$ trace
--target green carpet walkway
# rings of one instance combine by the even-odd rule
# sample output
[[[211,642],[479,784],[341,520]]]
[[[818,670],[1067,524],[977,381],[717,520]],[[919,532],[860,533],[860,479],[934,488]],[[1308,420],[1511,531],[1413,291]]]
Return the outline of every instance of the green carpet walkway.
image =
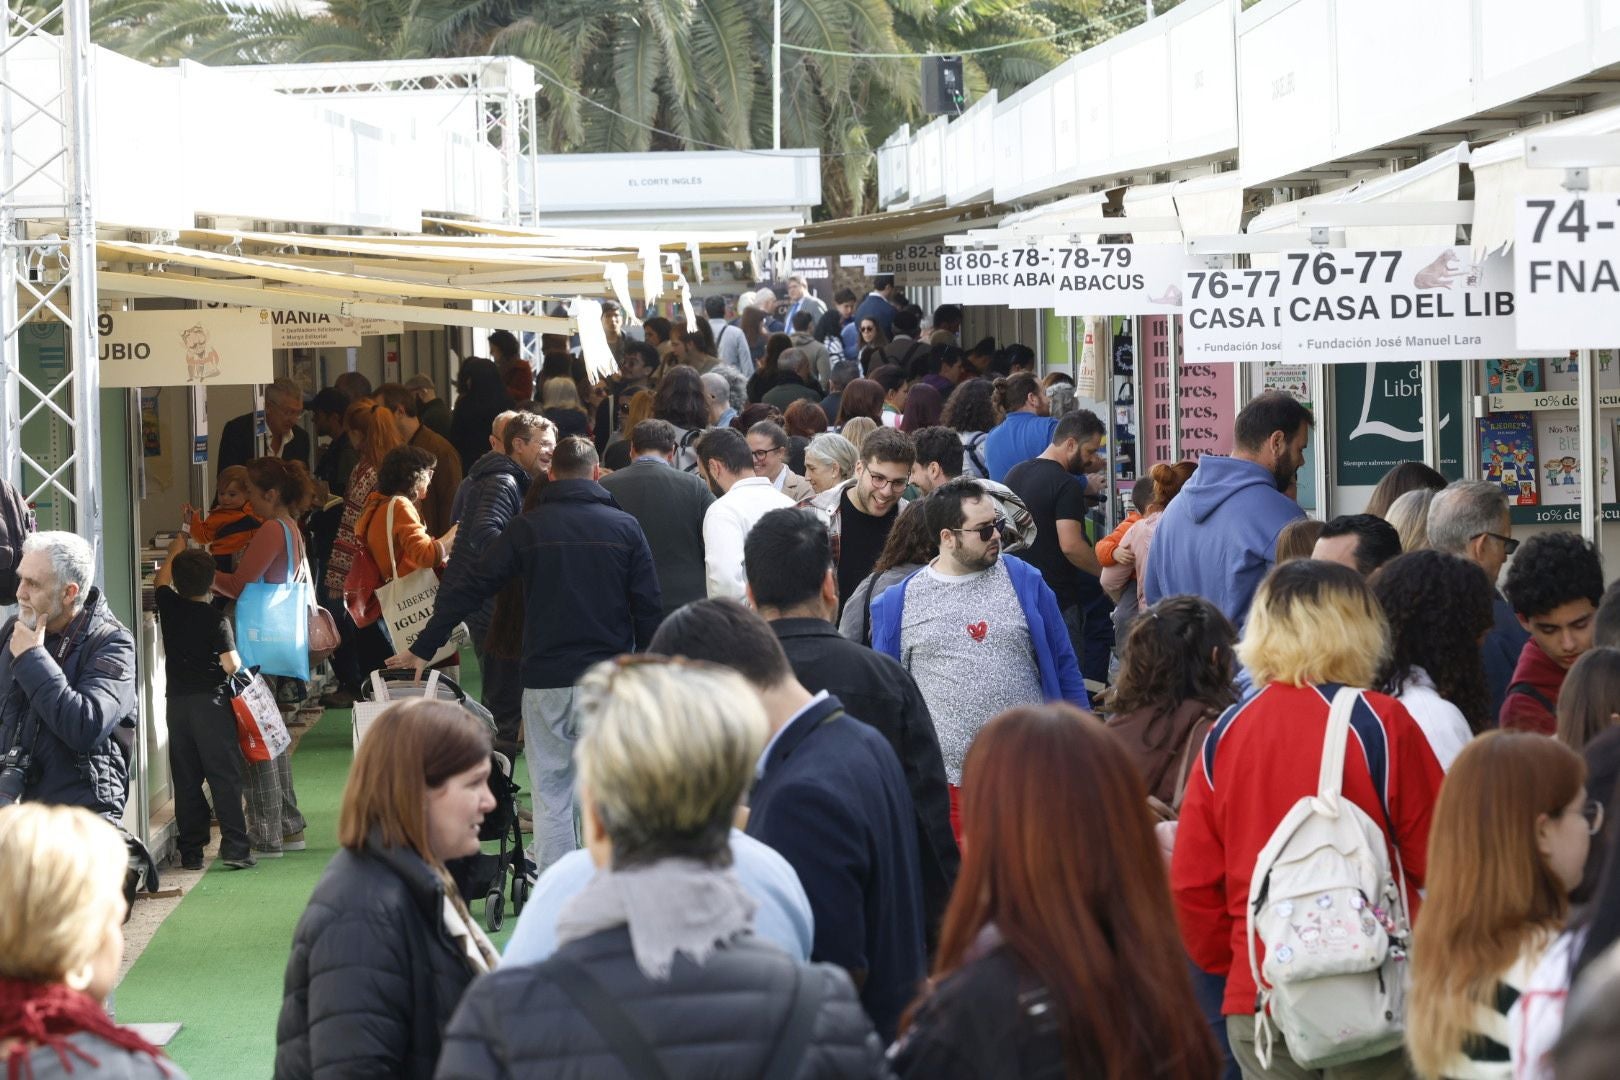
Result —
[[[330,710],[303,735],[294,755],[294,779],[300,807],[307,820],[308,850],[261,862],[249,871],[229,871],[216,862],[170,915],[117,990],[115,1008],[120,1023],[182,1022],[183,1028],[166,1050],[196,1080],[255,1078],[271,1076],[285,967],[297,922],[325,866],[335,852],[339,804],[353,754],[349,711]],[[517,920],[508,913],[503,933],[492,937],[503,947]],[[469,694],[476,694],[476,674],[469,671]],[[473,903],[474,916],[482,917],[482,903]],[[525,777],[520,759],[518,776]]]

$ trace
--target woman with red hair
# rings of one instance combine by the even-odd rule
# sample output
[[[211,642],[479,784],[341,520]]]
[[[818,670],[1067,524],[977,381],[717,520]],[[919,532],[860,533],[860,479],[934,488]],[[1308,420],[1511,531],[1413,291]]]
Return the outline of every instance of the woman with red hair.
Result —
[[[1122,747],[1098,720],[1066,704],[1013,709],[989,722],[967,753],[963,774],[964,827],[961,869],[944,920],[933,976],[903,1025],[890,1061],[901,1080],[1051,1076],[1209,1080],[1221,1069],[1212,1037],[1196,1006],[1176,925],[1164,863],[1156,847],[1142,782]]]

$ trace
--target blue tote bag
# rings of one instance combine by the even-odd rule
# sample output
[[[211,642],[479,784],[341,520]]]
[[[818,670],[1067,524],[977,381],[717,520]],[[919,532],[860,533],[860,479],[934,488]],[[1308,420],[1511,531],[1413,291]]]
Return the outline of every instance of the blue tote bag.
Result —
[[[258,667],[262,673],[292,677],[306,681],[311,677],[308,631],[308,611],[314,603],[313,589],[301,558],[295,560],[291,528],[286,521],[278,521],[285,533],[289,582],[274,584],[264,582],[263,577],[243,587],[235,611],[237,647],[244,667]]]

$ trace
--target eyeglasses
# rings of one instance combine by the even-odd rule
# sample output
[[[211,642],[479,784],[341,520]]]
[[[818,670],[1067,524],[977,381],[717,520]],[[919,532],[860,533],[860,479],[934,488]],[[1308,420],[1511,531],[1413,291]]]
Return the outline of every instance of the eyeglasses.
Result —
[[[870,484],[873,489],[898,490],[903,490],[909,482],[909,477],[887,478],[875,472],[867,471],[866,475]]]
[[[751,451],[752,458],[756,463],[764,461],[769,455],[779,453],[784,453],[787,448],[781,447],[774,447],[767,450],[755,450]]]
[[[875,325],[869,324],[864,324],[859,327],[861,333],[875,333],[877,329]]]
[[[1604,806],[1599,800],[1591,799],[1584,803],[1580,811],[1587,824],[1589,833],[1594,836],[1601,830],[1604,819]]]
[[[950,530],[963,535],[976,534],[981,542],[988,543],[1000,530],[1005,523],[1005,519],[999,513],[993,520],[977,527],[967,528],[957,528]]]
[[[1514,538],[1489,531],[1473,534],[1470,540],[1483,536],[1502,542],[1506,556],[1512,556],[1520,545],[1520,541]]]

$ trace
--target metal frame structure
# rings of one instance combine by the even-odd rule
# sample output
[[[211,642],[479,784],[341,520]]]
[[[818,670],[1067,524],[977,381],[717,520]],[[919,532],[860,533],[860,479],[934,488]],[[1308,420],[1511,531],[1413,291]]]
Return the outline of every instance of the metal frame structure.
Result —
[[[47,493],[71,507],[71,527],[95,547],[95,579],[103,580],[103,559],[95,223],[90,194],[91,49],[89,0],[63,0],[34,22],[15,0],[7,0],[0,28],[0,383],[4,412],[0,425],[0,475],[19,486],[28,501]],[[66,363],[56,381],[37,384],[21,371],[19,333],[34,318],[56,319],[67,327]],[[66,426],[73,445],[55,466],[36,460],[21,446],[22,425],[42,414]],[[59,56],[61,82],[56,94],[41,98],[39,87],[22,85],[16,77],[16,61],[26,53],[46,50]],[[28,156],[18,151],[18,132],[45,149]]]

